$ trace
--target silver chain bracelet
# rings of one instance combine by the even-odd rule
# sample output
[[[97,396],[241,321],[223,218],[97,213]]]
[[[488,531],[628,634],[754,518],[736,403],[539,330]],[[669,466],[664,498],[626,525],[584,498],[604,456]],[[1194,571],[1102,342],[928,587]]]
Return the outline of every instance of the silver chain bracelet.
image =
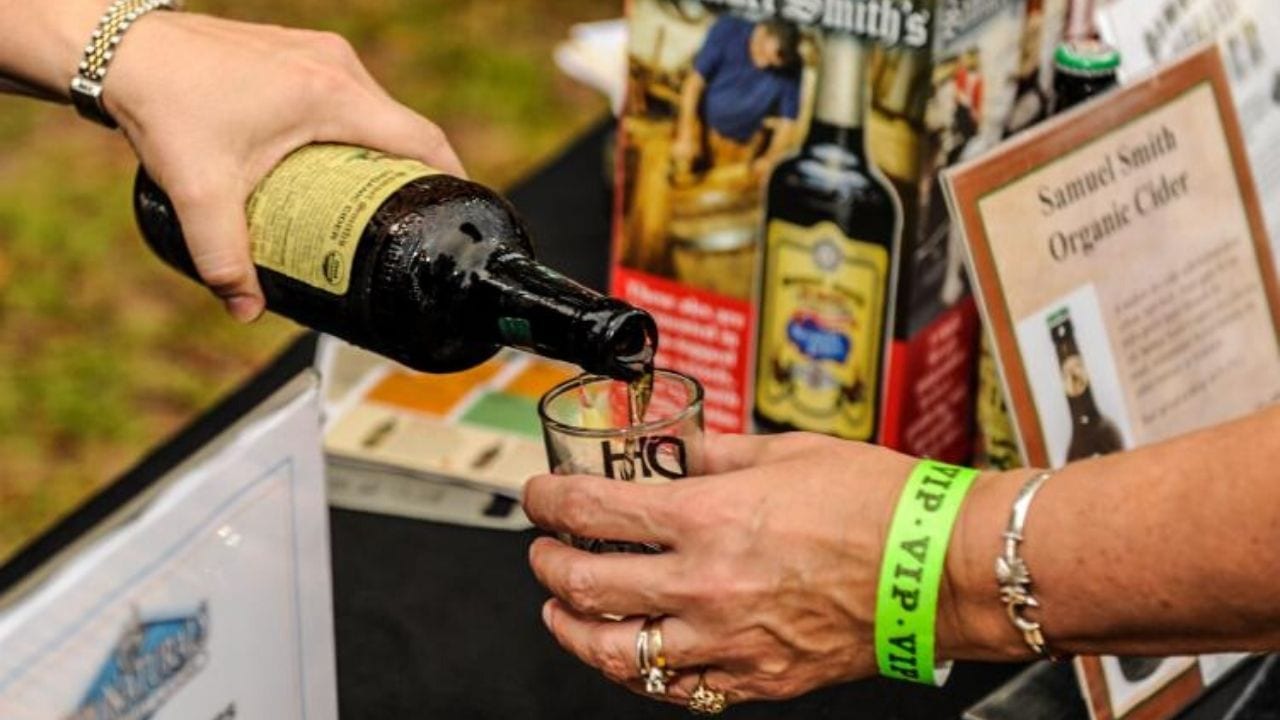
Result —
[[[1031,504],[1037,493],[1051,476],[1051,472],[1041,472],[1026,482],[1019,492],[1013,504],[1009,523],[1003,535],[1004,541],[1003,552],[995,561],[996,578],[1008,617],[1031,650],[1041,657],[1051,657],[1043,633],[1041,623],[1026,619],[1024,612],[1029,608],[1039,608],[1040,604],[1031,591],[1032,579],[1026,562],[1019,554],[1019,547],[1022,541],[1026,521]]]
[[[100,19],[84,51],[76,76],[72,78],[70,85],[70,95],[77,112],[83,117],[112,129],[119,126],[103,105],[103,85],[108,67],[124,34],[137,19],[154,10],[173,10],[179,8],[179,0],[115,0]]]

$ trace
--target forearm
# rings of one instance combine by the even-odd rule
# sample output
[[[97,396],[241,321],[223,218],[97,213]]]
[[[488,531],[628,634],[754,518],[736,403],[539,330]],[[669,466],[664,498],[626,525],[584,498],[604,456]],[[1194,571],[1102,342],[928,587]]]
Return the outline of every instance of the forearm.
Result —
[[[1275,649],[1280,645],[1280,577],[1274,573],[1276,548],[1280,548],[1280,407],[1234,423],[1145,449],[1075,464],[1060,471],[1045,485],[1032,506],[1021,551],[1032,573],[1034,593],[1043,606],[1029,615],[1040,622],[1054,651],[1079,654],[1164,655],[1226,650]],[[940,621],[944,654],[959,658],[992,659],[1026,657],[1028,652],[1006,616],[997,594],[993,569],[1014,497],[1030,473],[1022,471],[986,477],[967,500],[948,563],[948,586]]]
[[[68,97],[68,84],[75,73],[83,52],[98,19],[106,9],[110,0],[0,0],[0,23],[4,28],[4,36],[0,42],[0,75],[14,82],[8,83],[0,82],[0,91],[23,90],[28,94],[66,101]]]
[[[796,121],[780,117],[775,123],[769,144],[765,153],[765,158],[775,162],[780,159],[787,151],[791,144]]]
[[[51,91],[23,83],[0,74],[0,94],[22,95],[39,99],[57,102],[65,102],[65,98]]]
[[[690,138],[697,128],[699,106],[705,86],[705,80],[696,72],[691,72],[682,85],[679,112],[677,123],[677,138]]]

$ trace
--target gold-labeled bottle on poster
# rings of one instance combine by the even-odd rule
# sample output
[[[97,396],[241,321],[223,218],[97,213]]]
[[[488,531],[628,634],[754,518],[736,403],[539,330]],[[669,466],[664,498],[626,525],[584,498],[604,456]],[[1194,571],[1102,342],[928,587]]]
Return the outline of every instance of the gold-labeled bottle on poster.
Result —
[[[754,419],[763,431],[806,430],[859,440],[873,440],[877,437],[883,381],[885,344],[890,332],[897,250],[902,223],[900,206],[891,187],[870,163],[864,137],[867,85],[865,48],[853,37],[829,34],[823,43],[820,80],[813,122],[801,152],[778,166],[769,181],[766,214],[766,236],[762,267]]]
[[[1010,470],[1023,466],[1019,447],[989,336],[983,332],[980,345],[975,410],[975,445],[973,466],[982,469]]]

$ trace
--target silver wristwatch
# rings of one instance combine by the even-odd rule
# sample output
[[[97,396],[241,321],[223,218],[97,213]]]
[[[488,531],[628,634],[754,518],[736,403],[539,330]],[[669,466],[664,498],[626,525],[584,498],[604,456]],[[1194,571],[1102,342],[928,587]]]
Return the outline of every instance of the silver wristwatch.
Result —
[[[81,116],[112,129],[119,127],[103,105],[103,85],[109,65],[124,34],[137,19],[154,10],[175,10],[180,8],[180,0],[114,0],[97,24],[90,40],[84,49],[84,56],[78,67],[78,73],[70,82],[70,94],[73,105]]]

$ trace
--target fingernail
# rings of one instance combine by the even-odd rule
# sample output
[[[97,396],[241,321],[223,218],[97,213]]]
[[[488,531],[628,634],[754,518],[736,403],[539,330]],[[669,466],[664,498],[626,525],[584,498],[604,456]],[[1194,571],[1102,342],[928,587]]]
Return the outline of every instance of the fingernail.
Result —
[[[242,323],[248,323],[257,319],[261,314],[263,309],[261,303],[256,297],[245,295],[240,295],[229,298],[226,302],[228,310],[235,320]]]
[[[547,601],[542,608],[542,618],[545,626],[546,625],[549,629],[551,625],[551,618],[552,610],[550,601]]]

